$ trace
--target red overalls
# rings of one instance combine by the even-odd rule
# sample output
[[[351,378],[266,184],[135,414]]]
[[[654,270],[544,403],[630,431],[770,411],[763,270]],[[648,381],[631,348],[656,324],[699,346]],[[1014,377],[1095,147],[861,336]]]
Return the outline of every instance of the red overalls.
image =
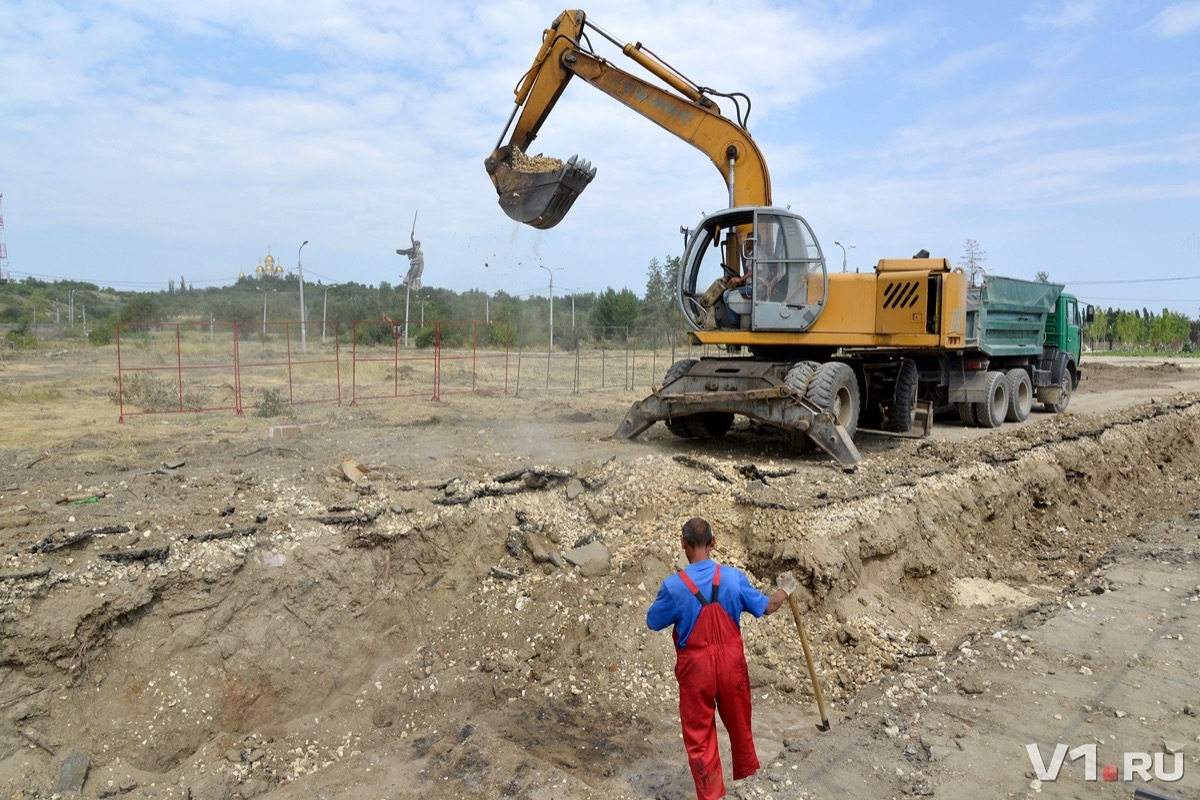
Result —
[[[740,630],[718,601],[720,570],[718,565],[714,574],[710,601],[706,601],[685,571],[678,574],[703,607],[684,648],[678,648],[675,672],[680,692],[680,714],[684,742],[699,800],[713,800],[726,796],[716,730],[714,709],[718,710],[730,739],[735,780],[753,775],[760,767],[753,742],[751,724],[751,697],[749,676]]]

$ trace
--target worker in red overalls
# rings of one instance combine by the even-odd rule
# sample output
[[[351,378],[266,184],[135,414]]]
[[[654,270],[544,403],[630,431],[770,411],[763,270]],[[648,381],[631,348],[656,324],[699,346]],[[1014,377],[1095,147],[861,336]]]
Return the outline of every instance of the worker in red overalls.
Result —
[[[662,630],[672,624],[677,657],[675,673],[679,686],[679,702],[684,744],[699,800],[713,800],[726,796],[716,731],[715,714],[718,710],[730,737],[735,781],[755,774],[760,767],[752,737],[750,683],[740,630],[740,616],[745,611],[757,617],[777,611],[795,588],[794,578],[780,579],[782,587],[768,596],[753,587],[745,575],[736,568],[719,565],[710,558],[715,542],[709,522],[695,517],[683,525],[681,544],[690,566],[665,580],[647,614],[647,624],[651,630]]]

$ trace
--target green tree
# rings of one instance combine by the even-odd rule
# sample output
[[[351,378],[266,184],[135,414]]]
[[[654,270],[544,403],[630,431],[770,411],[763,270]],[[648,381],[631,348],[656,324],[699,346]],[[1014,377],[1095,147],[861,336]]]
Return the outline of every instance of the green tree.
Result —
[[[1130,349],[1138,342],[1141,326],[1141,321],[1136,312],[1118,311],[1112,330],[1114,342],[1120,345],[1122,349]]]
[[[122,306],[118,316],[119,321],[123,323],[148,323],[161,321],[162,315],[162,310],[158,302],[150,294],[137,294]]]
[[[665,262],[659,262],[657,258],[652,259],[648,267],[646,290],[642,308],[642,321],[645,326],[661,326],[666,321],[673,318],[672,312],[675,306],[675,279],[679,268],[680,258],[676,256],[667,258]]]
[[[601,293],[591,313],[590,322],[595,337],[599,339],[609,339],[626,335],[629,329],[636,325],[639,317],[639,302],[637,297],[629,288],[623,288],[619,292],[610,287]]]
[[[1109,317],[1104,313],[1094,313],[1093,321],[1087,325],[1084,332],[1084,336],[1088,339],[1094,349],[1096,349],[1098,343],[1107,340],[1109,333]]]

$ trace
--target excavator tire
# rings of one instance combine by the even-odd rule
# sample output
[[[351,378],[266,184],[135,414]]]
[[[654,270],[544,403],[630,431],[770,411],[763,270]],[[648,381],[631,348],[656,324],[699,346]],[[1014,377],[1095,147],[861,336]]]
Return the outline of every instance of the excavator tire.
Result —
[[[682,418],[678,421],[685,425],[692,437],[699,439],[715,439],[724,436],[732,426],[734,419],[734,414],[729,412],[712,411],[695,414]]]
[[[684,359],[674,363],[668,370],[664,377],[662,386],[665,387],[684,375],[697,363],[697,359]],[[665,425],[671,433],[682,438],[691,438],[698,435],[692,431],[692,426],[688,423],[689,417],[681,417],[666,420]]]
[[[823,410],[829,411],[852,439],[857,431],[860,409],[860,393],[857,378],[852,368],[845,363],[834,361],[821,363],[814,373],[808,387],[807,399]]]
[[[1033,387],[1029,374],[1024,368],[1012,368],[1005,373],[1005,378],[1008,385],[1009,397],[1009,405],[1005,421],[1012,422],[1023,422],[1029,417],[1033,403]]]
[[[916,418],[918,389],[918,372],[916,364],[912,359],[903,359],[896,380],[893,402],[890,406],[883,426],[886,431],[905,434],[911,430]]]
[[[980,427],[991,428],[999,427],[1004,422],[1009,406],[1009,399],[1008,384],[1005,378],[1005,374],[998,371],[988,371],[986,379],[986,399],[974,404],[977,420]]]
[[[784,380],[785,384],[799,392],[802,397],[806,395],[812,378],[820,364],[813,361],[805,361],[794,364],[786,374]]]

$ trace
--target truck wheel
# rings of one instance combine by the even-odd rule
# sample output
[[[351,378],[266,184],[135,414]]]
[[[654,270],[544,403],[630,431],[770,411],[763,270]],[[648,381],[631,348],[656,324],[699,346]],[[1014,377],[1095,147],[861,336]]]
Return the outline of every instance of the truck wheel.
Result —
[[[1074,374],[1068,354],[1060,352],[1057,356],[1052,374],[1058,373],[1058,386],[1060,390],[1058,402],[1048,402],[1043,404],[1043,410],[1052,413],[1063,413],[1068,407],[1075,384],[1074,379]]]
[[[1062,376],[1059,383],[1060,391],[1059,400],[1054,403],[1044,403],[1043,408],[1046,412],[1057,413],[1064,413],[1068,407],[1073,391],[1074,383],[1072,374],[1069,369],[1064,369]]]
[[[714,411],[700,413],[681,418],[679,422],[683,424],[694,438],[703,439],[715,439],[724,436],[732,426],[734,419],[734,413]]]
[[[967,427],[976,427],[978,423],[975,411],[975,404],[967,402],[957,402],[955,406],[959,416],[960,422]]]
[[[852,368],[841,362],[831,361],[821,363],[816,370],[809,384],[807,398],[814,404],[823,410],[832,412],[836,420],[852,439],[857,430],[860,407],[860,395],[857,379]]]
[[[687,373],[697,363],[697,359],[683,359],[673,364],[668,370],[663,380],[664,387],[672,383]],[[687,422],[688,417],[681,417],[677,419],[668,419],[665,424],[669,431],[682,438],[690,438],[695,436]]]
[[[1002,425],[1008,412],[1009,402],[1008,384],[1005,378],[1005,374],[997,371],[988,371],[986,381],[985,395],[986,399],[974,404],[978,423],[981,427],[994,428]]]
[[[883,430],[898,433],[906,433],[910,431],[915,421],[917,406],[918,384],[918,373],[915,361],[903,358],[896,382],[893,400],[889,408]]]
[[[813,361],[805,361],[794,364],[784,377],[784,384],[798,391],[802,397],[806,395],[813,376],[820,364]]]
[[[1005,378],[1008,385],[1009,399],[1009,405],[1005,421],[1012,422],[1022,422],[1027,419],[1032,409],[1033,401],[1033,395],[1032,382],[1028,372],[1022,368],[1012,368],[1005,373]]]

